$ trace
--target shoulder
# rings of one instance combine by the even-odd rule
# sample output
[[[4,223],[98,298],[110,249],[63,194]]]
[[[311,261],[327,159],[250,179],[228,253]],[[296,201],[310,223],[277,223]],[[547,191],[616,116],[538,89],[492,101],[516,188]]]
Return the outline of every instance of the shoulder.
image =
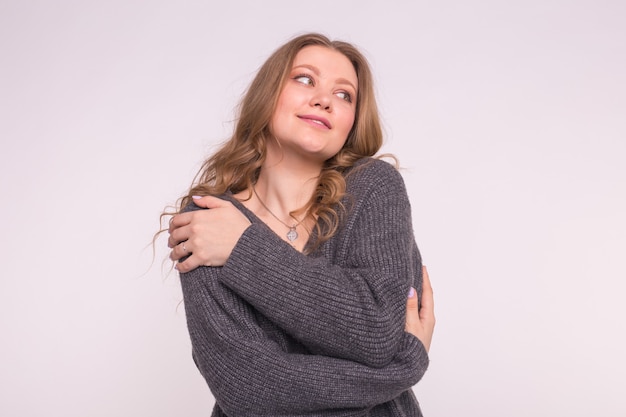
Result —
[[[355,163],[353,167],[348,170],[346,174],[346,183],[347,189],[353,192],[367,192],[367,190],[372,190],[384,188],[400,189],[404,189],[404,182],[400,173],[394,166],[385,160],[373,158],[362,158]]]

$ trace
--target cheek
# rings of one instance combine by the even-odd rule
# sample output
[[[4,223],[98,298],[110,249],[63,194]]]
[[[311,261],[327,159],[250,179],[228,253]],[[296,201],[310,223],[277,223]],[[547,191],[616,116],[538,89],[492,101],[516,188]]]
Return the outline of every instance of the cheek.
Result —
[[[348,139],[348,136],[354,124],[355,120],[354,113],[348,113],[341,118],[341,139],[342,137],[341,147],[337,151],[344,147]]]
[[[275,134],[274,130],[276,126],[282,126],[284,122],[281,119],[285,111],[284,108],[285,106],[283,101],[280,97],[277,103],[271,118],[269,127],[272,134]]]
[[[355,113],[353,112],[346,112],[346,114],[342,117],[341,121],[342,127],[345,132],[346,137],[352,128],[354,124],[355,120]]]

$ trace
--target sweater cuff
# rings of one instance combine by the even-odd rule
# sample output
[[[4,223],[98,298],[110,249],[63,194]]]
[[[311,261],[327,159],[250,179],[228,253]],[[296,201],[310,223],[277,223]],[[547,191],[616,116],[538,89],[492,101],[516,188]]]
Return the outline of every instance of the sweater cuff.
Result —
[[[245,292],[252,291],[262,285],[258,280],[273,281],[273,286],[280,282],[280,276],[287,275],[294,280],[295,268],[301,265],[305,256],[292,247],[264,225],[253,222],[244,232],[235,246],[220,275],[220,280],[227,285]]]

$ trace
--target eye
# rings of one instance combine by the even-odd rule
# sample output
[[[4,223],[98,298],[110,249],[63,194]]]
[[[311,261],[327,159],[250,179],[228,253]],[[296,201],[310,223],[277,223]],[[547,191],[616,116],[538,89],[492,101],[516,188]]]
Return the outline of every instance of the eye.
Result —
[[[336,93],[337,96],[346,101],[349,103],[352,103],[352,97],[350,93],[343,91],[339,91],[341,92]]]
[[[299,74],[301,75],[297,75],[294,77],[293,78],[295,81],[305,85],[314,85],[314,83],[313,79],[310,75],[304,74]]]

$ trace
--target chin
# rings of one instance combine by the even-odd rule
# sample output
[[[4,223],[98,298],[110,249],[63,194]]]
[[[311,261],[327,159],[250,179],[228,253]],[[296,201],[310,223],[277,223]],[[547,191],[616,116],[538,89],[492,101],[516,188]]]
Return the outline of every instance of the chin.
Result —
[[[336,155],[339,151],[340,150],[334,151],[330,151],[326,149],[320,149],[315,151],[309,150],[306,155],[311,159],[317,160],[315,161],[323,162],[331,158]]]
[[[311,157],[325,161],[330,158],[336,155],[342,148],[342,147],[331,146],[327,143],[324,144],[320,143],[311,143],[310,146],[304,146],[303,148],[305,152],[311,155]]]

